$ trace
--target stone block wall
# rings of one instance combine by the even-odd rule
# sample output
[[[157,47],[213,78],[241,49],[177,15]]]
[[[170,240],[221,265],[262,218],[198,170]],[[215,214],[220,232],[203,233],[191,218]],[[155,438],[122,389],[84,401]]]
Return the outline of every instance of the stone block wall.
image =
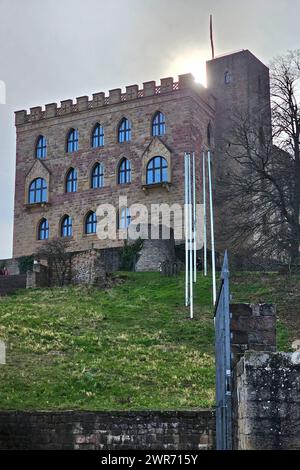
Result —
[[[106,272],[105,265],[102,259],[101,254],[98,250],[89,250],[81,252],[72,254],[71,263],[71,282],[75,284],[92,285],[92,286],[103,287],[106,285]]]
[[[106,450],[143,449],[174,450],[209,450],[215,447],[215,419],[213,410],[199,410],[197,411],[174,411],[106,412],[65,411],[59,412],[40,412],[4,411],[0,412],[0,450],[7,450],[48,450],[52,449],[65,450],[77,449]]]
[[[274,305],[268,304],[231,304],[230,309],[232,316],[230,325],[232,334],[231,343],[231,348],[233,355],[233,365],[235,365],[245,352],[250,350],[257,351],[276,351],[276,309]]]
[[[26,288],[32,288],[45,287],[49,286],[49,272],[47,266],[42,265],[41,263],[38,263],[33,265],[33,270],[27,272],[26,281]]]
[[[300,353],[281,353],[248,353],[239,361],[236,371],[237,414],[235,422],[235,448],[241,450],[262,449],[273,450],[300,450]]]

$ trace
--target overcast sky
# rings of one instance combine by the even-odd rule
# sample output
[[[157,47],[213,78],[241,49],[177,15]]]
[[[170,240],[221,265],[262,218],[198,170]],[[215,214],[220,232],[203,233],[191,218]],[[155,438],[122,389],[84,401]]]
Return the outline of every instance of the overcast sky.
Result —
[[[1,98],[1,80],[6,83],[6,105],[0,103],[0,259],[11,256],[13,211],[15,151],[14,111],[93,93],[141,82],[192,71],[203,82],[205,60],[210,58],[209,35],[209,14],[213,13],[216,55],[245,48],[250,50],[267,64],[273,56],[300,47],[299,34],[300,2],[293,0],[94,0],[0,0],[0,102]]]

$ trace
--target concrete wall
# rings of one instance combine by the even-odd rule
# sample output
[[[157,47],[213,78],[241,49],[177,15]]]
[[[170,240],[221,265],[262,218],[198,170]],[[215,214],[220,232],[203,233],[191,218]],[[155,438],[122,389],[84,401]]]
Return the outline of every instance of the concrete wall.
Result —
[[[215,436],[215,423],[214,412],[210,410],[199,411],[139,412],[84,412],[74,411],[52,412],[20,412],[4,411],[0,412],[0,450],[19,449],[32,449],[36,450],[57,449],[87,449],[102,450],[131,449],[206,450],[214,448]]]
[[[261,450],[265,449],[272,450],[300,450],[300,353],[248,353],[239,361],[236,372],[236,392],[237,406],[235,442],[235,449],[246,450],[254,449]]]

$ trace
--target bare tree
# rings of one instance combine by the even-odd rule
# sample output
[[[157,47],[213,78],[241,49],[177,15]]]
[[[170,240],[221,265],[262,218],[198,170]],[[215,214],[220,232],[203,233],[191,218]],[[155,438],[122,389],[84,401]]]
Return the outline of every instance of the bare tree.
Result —
[[[231,135],[227,145],[227,155],[231,163],[230,170],[221,181],[221,199],[227,201],[222,209],[232,214],[226,228],[223,232],[237,250],[241,249],[250,256],[262,259],[274,259],[284,261],[295,267],[299,262],[300,228],[299,222],[300,210],[300,91],[300,51],[294,51],[275,59],[271,66],[272,130],[264,127],[262,118],[264,111],[258,113],[255,122],[247,116],[236,116],[233,123]]]
[[[69,279],[70,267],[70,253],[68,252],[69,240],[56,238],[45,242],[39,251],[35,256],[39,259],[44,259],[47,261],[50,272],[51,282],[63,286],[67,283]]]

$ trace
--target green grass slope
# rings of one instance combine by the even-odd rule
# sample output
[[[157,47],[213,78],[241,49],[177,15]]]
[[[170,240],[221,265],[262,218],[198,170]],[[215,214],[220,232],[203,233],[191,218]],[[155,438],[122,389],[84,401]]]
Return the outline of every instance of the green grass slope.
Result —
[[[0,367],[0,409],[87,409],[92,410],[185,409],[211,407],[214,403],[214,336],[210,290],[210,279],[199,275],[195,295],[195,320],[188,319],[189,310],[183,307],[184,277],[172,278],[164,277],[157,273],[126,273],[114,287],[105,291],[80,287],[27,290],[8,297],[0,298],[0,339],[8,341],[7,365]],[[263,283],[259,275],[236,274],[232,277],[231,288],[235,301],[274,301],[280,293],[274,287],[274,277]],[[280,318],[278,324],[279,338],[281,349],[288,349],[292,333],[288,323]]]

